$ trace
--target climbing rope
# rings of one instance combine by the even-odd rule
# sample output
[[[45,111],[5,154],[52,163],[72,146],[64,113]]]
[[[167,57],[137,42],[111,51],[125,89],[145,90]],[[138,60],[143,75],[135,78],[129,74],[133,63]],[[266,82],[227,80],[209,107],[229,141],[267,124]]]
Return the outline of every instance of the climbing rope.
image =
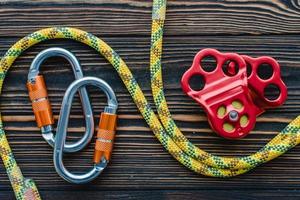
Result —
[[[6,52],[0,62],[0,93],[1,95],[3,82],[7,72],[17,58],[28,48],[40,42],[52,39],[70,39],[75,40],[90,46],[106,58],[112,65],[118,73],[129,92],[142,115],[155,135],[165,148],[181,163],[190,169],[196,172],[207,176],[220,177],[232,177],[244,173],[261,164],[276,158],[290,149],[300,143],[300,115],[295,119],[265,146],[257,152],[251,155],[243,157],[223,157],[212,155],[202,150],[194,145],[187,139],[174,122],[169,111],[163,90],[162,74],[161,67],[162,43],[163,31],[166,8],[166,0],[154,0],[153,3],[150,65],[152,93],[158,115],[156,115],[147,101],[141,89],[126,64],[115,51],[99,38],[91,34],[75,28],[58,27],[43,29],[30,34],[17,42]],[[2,120],[0,122],[0,150],[1,156],[9,177],[17,199],[40,199],[37,189],[32,180],[24,178],[16,163],[4,132]]]
[[[162,43],[165,14],[166,1],[159,1],[153,8],[151,42],[150,61],[151,85],[153,97],[159,117],[167,136],[163,136],[164,139],[159,139],[170,153],[180,162],[187,167],[196,172],[204,175],[218,177],[229,177],[238,175],[244,173],[261,164],[271,160],[279,156],[298,144],[300,141],[300,115],[294,120],[265,146],[257,152],[251,155],[243,157],[222,157],[213,155],[206,152],[191,143],[184,135],[177,126],[172,117],[168,108],[163,89],[161,58],[162,52]]]

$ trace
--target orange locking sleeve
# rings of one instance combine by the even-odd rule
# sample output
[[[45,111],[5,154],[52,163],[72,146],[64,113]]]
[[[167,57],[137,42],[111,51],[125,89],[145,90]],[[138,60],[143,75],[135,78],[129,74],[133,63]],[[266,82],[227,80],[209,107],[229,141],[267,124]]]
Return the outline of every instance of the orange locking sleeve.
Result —
[[[36,78],[34,83],[28,82],[27,81],[27,86],[29,93],[29,97],[32,102],[32,106],[36,121],[39,128],[43,126],[50,125],[54,124],[54,120],[50,103],[48,99],[48,95],[45,82],[43,76],[39,74]]]
[[[113,142],[115,135],[117,116],[118,115],[107,113],[101,113],[99,125],[99,129],[97,133],[97,138],[95,146],[94,159],[94,163],[98,164],[99,163],[101,162],[102,157],[104,157],[108,162],[110,159],[113,148]]]

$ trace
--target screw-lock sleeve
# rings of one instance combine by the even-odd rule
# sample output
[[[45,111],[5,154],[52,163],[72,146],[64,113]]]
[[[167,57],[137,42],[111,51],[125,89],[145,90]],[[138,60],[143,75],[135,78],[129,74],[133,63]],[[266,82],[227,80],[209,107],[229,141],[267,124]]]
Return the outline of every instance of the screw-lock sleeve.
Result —
[[[95,146],[94,161],[97,164],[101,162],[102,157],[104,157],[108,162],[110,159],[113,148],[113,143],[115,135],[117,116],[116,114],[106,113],[101,113],[99,125],[99,129],[97,133],[97,138]]]
[[[29,93],[29,97],[32,102],[32,106],[35,117],[37,124],[37,125],[40,129],[41,127],[54,124],[54,120],[53,116],[52,111],[48,97],[48,95],[46,85],[44,79],[42,75],[38,75],[40,76],[37,76],[34,82],[27,82],[27,86]]]

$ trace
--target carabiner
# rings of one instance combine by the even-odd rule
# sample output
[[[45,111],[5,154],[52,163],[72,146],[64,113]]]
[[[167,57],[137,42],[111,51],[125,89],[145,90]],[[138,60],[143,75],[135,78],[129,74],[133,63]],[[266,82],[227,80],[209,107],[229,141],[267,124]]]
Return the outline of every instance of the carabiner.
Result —
[[[53,133],[53,127],[54,121],[51,106],[49,101],[48,96],[46,85],[43,76],[39,74],[39,69],[41,65],[47,58],[57,56],[62,57],[68,60],[72,67],[76,80],[83,78],[83,73],[80,65],[78,61],[74,55],[70,52],[64,49],[60,48],[49,48],[39,53],[34,59],[30,67],[28,77],[27,87],[29,91],[29,96],[32,102],[32,105],[36,121],[38,126],[41,130],[43,138],[48,142],[50,146],[54,147],[55,137]],[[94,123],[93,114],[89,98],[85,87],[83,87],[78,90],[84,114],[86,127],[84,136],[78,141],[74,143],[64,145],[64,152],[76,152],[82,150],[91,140],[93,136],[94,132]],[[59,132],[57,130],[57,135]]]
[[[118,105],[115,94],[110,86],[106,82],[101,79],[93,77],[86,77],[75,81],[70,85],[66,91],[62,102],[62,106],[58,122],[57,130],[57,134],[55,139],[54,154],[54,165],[56,170],[59,175],[67,181],[72,183],[81,184],[86,183],[94,179],[103,171],[110,159],[111,154],[113,146],[113,141],[115,133],[117,116],[116,112]],[[94,167],[88,172],[84,174],[74,174],[70,172],[64,167],[63,160],[63,151],[66,139],[67,131],[66,131],[68,123],[71,106],[71,103],[73,99],[75,94],[80,88],[85,88],[83,87],[87,85],[92,85],[97,87],[101,89],[106,94],[107,98],[107,105],[104,110],[101,114],[95,147],[94,160]]]

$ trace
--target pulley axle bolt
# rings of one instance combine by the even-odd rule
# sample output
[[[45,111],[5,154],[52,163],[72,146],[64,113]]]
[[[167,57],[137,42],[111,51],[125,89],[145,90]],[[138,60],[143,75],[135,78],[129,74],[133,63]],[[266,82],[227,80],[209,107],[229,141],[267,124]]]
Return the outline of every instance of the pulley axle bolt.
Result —
[[[229,118],[231,122],[235,122],[238,121],[239,116],[237,111],[233,110],[234,111],[230,111],[229,114]]]

